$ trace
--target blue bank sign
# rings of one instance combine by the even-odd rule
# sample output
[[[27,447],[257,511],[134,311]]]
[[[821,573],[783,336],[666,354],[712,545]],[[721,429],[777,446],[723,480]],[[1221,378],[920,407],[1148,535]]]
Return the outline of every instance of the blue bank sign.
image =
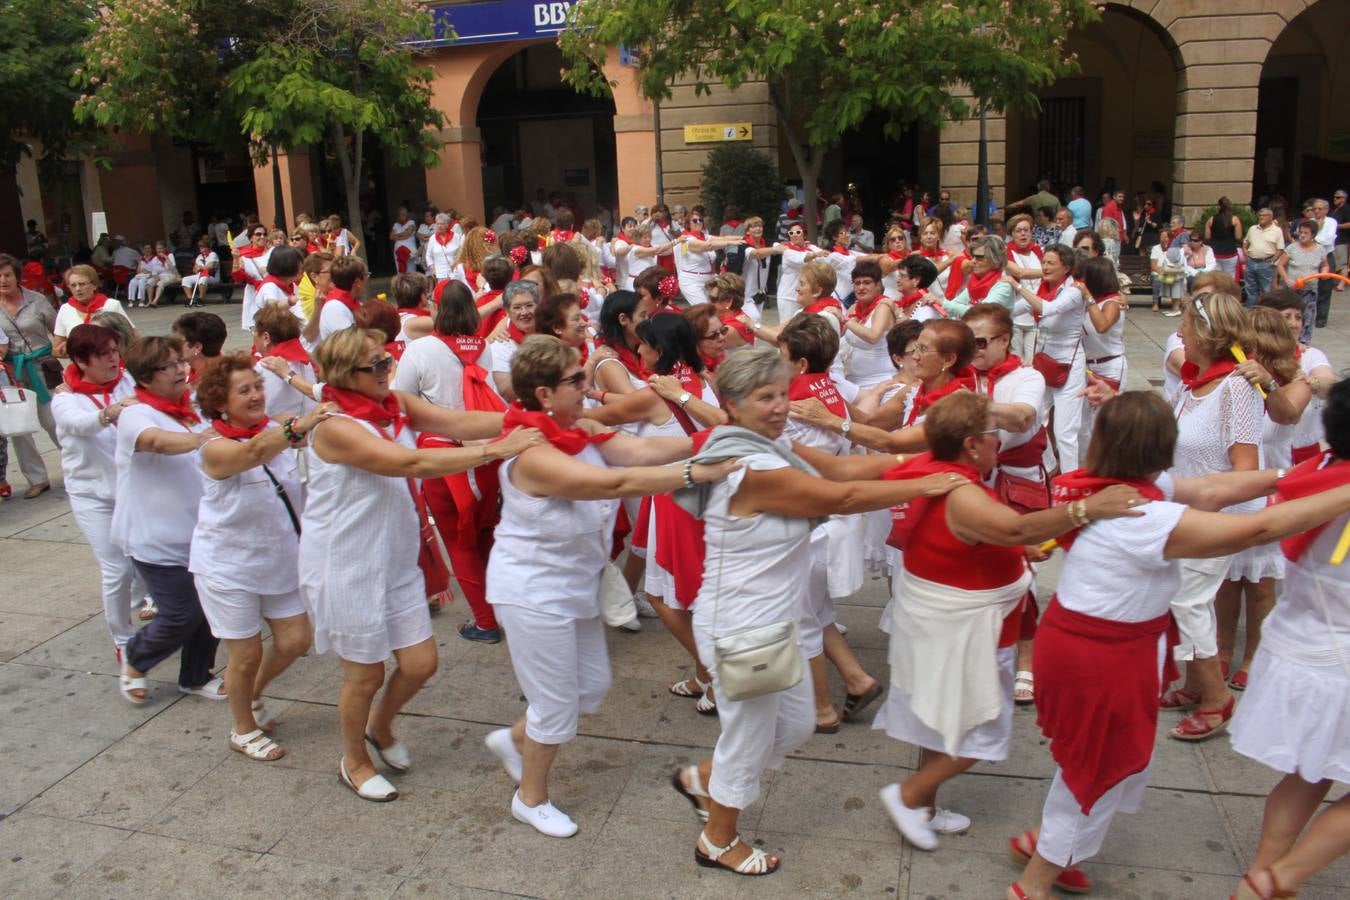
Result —
[[[482,44],[540,38],[554,39],[566,26],[572,3],[559,0],[552,2],[532,2],[528,0],[488,0],[484,2],[448,5],[434,8],[435,39],[421,43],[433,46]],[[456,36],[453,41],[446,39],[452,30]]]

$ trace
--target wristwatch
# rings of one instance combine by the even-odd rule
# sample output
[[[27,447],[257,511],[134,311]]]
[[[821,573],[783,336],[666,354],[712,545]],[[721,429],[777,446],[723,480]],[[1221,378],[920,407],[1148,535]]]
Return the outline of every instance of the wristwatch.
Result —
[[[692,394],[687,391],[683,391],[677,399],[678,405],[682,408],[684,408],[688,401],[692,398]]]
[[[849,437],[851,430],[851,423],[849,419],[844,419],[840,427],[840,432],[842,436]]]

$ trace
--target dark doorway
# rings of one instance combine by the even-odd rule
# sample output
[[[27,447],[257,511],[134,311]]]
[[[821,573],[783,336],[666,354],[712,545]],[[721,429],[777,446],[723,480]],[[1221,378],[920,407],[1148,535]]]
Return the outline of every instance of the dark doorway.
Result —
[[[1261,79],[1259,83],[1252,198],[1270,197],[1276,194],[1293,197],[1295,172],[1294,166],[1297,155],[1299,81],[1298,77],[1272,77]]]
[[[1041,101],[1042,110],[1038,121],[1039,135],[1039,170],[1041,178],[1047,179],[1055,186],[1083,185],[1085,172],[1086,99],[1081,97],[1064,98],[1046,98]]]

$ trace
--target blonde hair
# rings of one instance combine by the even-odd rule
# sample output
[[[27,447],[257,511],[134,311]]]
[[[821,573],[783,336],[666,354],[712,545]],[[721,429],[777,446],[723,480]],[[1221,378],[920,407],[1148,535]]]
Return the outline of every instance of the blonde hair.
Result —
[[[541,404],[535,393],[538,387],[554,388],[558,385],[568,367],[577,363],[580,358],[579,352],[552,335],[533,334],[527,337],[512,358],[510,371],[512,386],[520,403],[528,410],[541,410]]]
[[[1111,218],[1103,217],[1097,226],[1097,231],[1100,237],[1106,240],[1111,240],[1120,241],[1120,236],[1119,227],[1115,219]]]
[[[1283,384],[1287,384],[1298,376],[1300,368],[1295,359],[1297,344],[1284,319],[1276,310],[1264,307],[1256,307],[1249,310],[1253,356]]]
[[[486,229],[480,226],[475,226],[466,233],[456,260],[456,265],[461,265],[476,272],[481,272],[484,261],[493,251],[492,246],[488,244],[485,238]]]
[[[1020,224],[1024,221],[1030,225],[1034,224],[1032,217],[1028,214],[1024,213],[1020,213],[1011,217],[1005,224],[1006,231],[1009,235]]]
[[[830,264],[822,260],[816,259],[802,266],[800,277],[811,286],[817,299],[828,294],[832,293],[836,283],[835,271]]]
[[[757,226],[764,227],[764,220],[758,216],[751,216],[743,221],[744,231],[748,232],[751,227]]]
[[[600,257],[595,247],[579,232],[568,244],[578,255],[582,263],[582,277],[597,285],[603,280],[600,264]]]
[[[1246,350],[1252,346],[1251,320],[1241,300],[1230,294],[1216,293],[1198,293],[1187,300],[1184,306],[1184,314],[1191,327],[1202,350],[1213,360],[1229,358],[1232,346],[1236,345]]]
[[[382,347],[386,341],[386,335],[378,329],[368,329],[352,326],[334,333],[324,340],[314,353],[314,361],[326,383],[338,388],[349,388],[355,376],[357,367],[361,365],[366,354],[368,341]]]

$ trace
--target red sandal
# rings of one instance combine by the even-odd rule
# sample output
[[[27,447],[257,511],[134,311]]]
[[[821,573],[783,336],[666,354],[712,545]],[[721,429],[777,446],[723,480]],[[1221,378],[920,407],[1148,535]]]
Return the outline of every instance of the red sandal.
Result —
[[[1233,674],[1228,683],[1231,690],[1242,691],[1247,689],[1249,673],[1246,671],[1240,670]]]
[[[1199,704],[1201,697],[1199,693],[1193,693],[1179,688],[1170,690],[1163,694],[1160,703],[1160,708],[1166,710],[1189,710],[1195,708]]]
[[[1076,866],[1065,867],[1053,884],[1068,893],[1089,893],[1093,887],[1093,882],[1089,876]],[[1030,861],[1030,855],[1022,846],[1023,842],[1029,846],[1032,854],[1036,851],[1037,839],[1033,832],[1027,831],[1020,837],[1009,838],[1009,859],[1018,864],[1024,866]],[[1020,889],[1014,884],[1021,897]]]
[[[1173,729],[1169,732],[1169,736],[1178,740],[1193,742],[1205,741],[1226,731],[1235,709],[1236,697],[1232,696],[1222,709],[1204,710],[1198,709],[1184,719]],[[1217,715],[1222,717],[1218,723],[1211,725],[1203,716]]]

